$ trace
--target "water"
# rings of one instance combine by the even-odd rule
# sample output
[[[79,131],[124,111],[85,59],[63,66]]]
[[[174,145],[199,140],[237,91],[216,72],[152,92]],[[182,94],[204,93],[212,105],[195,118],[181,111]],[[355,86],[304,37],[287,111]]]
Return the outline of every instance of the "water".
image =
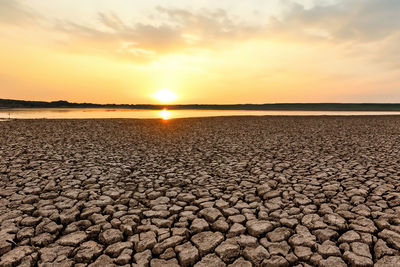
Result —
[[[167,119],[182,118],[201,117],[224,116],[263,116],[267,115],[290,116],[300,116],[298,115],[317,116],[342,115],[346,116],[357,115],[400,115],[400,112],[392,112],[338,111],[266,111],[224,110],[144,110],[122,109],[101,109],[79,108],[65,108],[45,109],[0,109],[0,121],[5,121],[9,118],[14,119],[77,119],[104,118],[133,118],[146,119],[150,118]]]

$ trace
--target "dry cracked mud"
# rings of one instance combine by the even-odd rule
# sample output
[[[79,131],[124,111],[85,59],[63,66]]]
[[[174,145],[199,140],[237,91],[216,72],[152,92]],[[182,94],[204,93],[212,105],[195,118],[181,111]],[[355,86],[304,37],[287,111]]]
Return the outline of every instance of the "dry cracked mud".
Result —
[[[0,123],[0,266],[150,266],[154,267],[189,266],[400,266],[400,117],[392,116],[365,117],[239,117],[162,120],[17,120]]]

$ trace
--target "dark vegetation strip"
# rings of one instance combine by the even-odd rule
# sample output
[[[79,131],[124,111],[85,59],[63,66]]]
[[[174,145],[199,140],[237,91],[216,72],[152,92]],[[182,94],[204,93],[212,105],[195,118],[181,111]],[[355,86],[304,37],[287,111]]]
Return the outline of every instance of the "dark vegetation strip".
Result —
[[[284,110],[307,111],[400,111],[400,103],[287,103],[265,104],[196,104],[174,105],[162,105],[140,104],[105,104],[83,103],[74,103],[66,101],[54,101],[50,102],[40,101],[26,101],[22,100],[0,99],[0,108],[6,109],[9,108],[105,108],[128,109],[157,110],[166,108],[172,110]]]

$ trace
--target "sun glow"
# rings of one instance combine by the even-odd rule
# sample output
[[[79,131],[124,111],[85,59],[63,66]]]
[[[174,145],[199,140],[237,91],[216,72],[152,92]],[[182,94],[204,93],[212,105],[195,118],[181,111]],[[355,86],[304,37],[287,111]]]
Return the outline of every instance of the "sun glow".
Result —
[[[166,109],[164,109],[160,111],[160,116],[163,120],[167,120],[171,118],[171,112]]]
[[[162,89],[158,91],[153,95],[154,98],[163,104],[171,103],[173,101],[177,99],[177,95],[175,93],[168,89]]]

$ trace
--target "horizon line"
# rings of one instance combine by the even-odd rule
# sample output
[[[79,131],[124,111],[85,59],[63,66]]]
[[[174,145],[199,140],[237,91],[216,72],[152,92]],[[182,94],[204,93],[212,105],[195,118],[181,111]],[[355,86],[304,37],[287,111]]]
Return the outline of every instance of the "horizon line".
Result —
[[[34,100],[16,99],[0,98],[0,101],[30,102],[43,103],[60,103],[64,102],[70,104],[75,104],[82,105],[86,104],[91,105],[100,105],[105,106],[109,105],[124,106],[189,106],[193,105],[206,106],[228,106],[251,105],[291,105],[295,104],[299,105],[306,104],[339,104],[350,105],[352,104],[357,105],[361,105],[365,104],[368,105],[372,104],[385,105],[399,105],[400,102],[280,102],[258,103],[230,103],[226,104],[218,103],[207,104],[203,103],[192,103],[188,104],[176,103],[163,104],[137,103],[136,104],[130,103],[131,104],[125,103],[118,104],[116,103],[107,103],[81,102],[73,102],[66,100],[61,99],[57,100]]]

